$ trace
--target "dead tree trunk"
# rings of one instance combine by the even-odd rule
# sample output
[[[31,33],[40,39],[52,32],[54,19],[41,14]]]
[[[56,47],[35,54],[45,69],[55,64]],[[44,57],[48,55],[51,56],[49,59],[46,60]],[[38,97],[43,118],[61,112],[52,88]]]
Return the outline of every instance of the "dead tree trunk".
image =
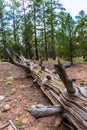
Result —
[[[75,89],[73,85],[73,79],[69,78],[66,73],[64,67],[61,63],[60,60],[57,65],[54,65],[55,68],[57,72],[60,77],[60,78],[65,86],[67,90],[67,92],[71,93],[75,93]]]
[[[9,60],[11,63],[16,65],[20,67],[26,68],[30,73],[33,78],[37,80],[34,80],[39,84],[41,89],[43,92],[49,99],[53,104],[54,105],[62,106],[58,109],[57,113],[61,111],[62,111],[62,116],[68,120],[68,121],[74,125],[77,130],[87,130],[87,87],[84,87],[82,88],[78,86],[73,82],[75,80],[70,78],[69,78],[66,73],[64,66],[59,62],[58,64],[54,65],[55,69],[58,74],[59,75],[56,75],[51,71],[47,69],[44,66],[44,69],[42,69],[42,62],[40,66],[36,64],[32,61],[28,60],[23,57],[21,58],[20,56],[20,61],[22,61],[23,62],[18,62],[12,59],[11,55],[7,49],[6,50],[7,55],[8,53]],[[41,109],[39,109],[40,114],[42,114],[43,115],[39,115],[39,117],[44,115],[41,112]],[[49,117],[48,110],[49,112],[48,108],[47,111],[43,110],[43,111],[47,112],[47,113]],[[32,111],[34,114],[37,109],[36,109]],[[35,116],[35,114],[32,115]]]

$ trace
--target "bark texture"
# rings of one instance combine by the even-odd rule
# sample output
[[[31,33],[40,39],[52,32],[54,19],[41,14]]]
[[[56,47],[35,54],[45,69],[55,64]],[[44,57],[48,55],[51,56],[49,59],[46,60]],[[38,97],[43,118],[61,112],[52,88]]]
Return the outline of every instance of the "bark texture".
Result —
[[[24,109],[26,110],[30,113],[32,113],[30,114],[36,118],[46,117],[55,115],[61,112],[62,109],[61,106],[45,106],[41,104],[33,106],[30,108]]]
[[[84,87],[82,88],[76,85],[73,81],[73,79],[69,78],[66,73],[64,66],[59,62],[58,64],[54,65],[55,69],[58,74],[59,75],[55,74],[51,71],[46,68],[42,69],[42,64],[41,62],[40,66],[36,64],[32,61],[28,60],[23,57],[21,59],[21,56],[19,61],[17,61],[13,60],[8,50],[6,50],[7,54],[8,54],[9,60],[11,63],[16,65],[20,67],[26,68],[30,72],[31,76],[35,79],[37,79],[36,81],[39,85],[44,94],[46,95],[53,104],[53,105],[57,105],[62,107],[61,112],[62,110],[62,116],[67,119],[70,123],[72,123],[77,130],[87,130],[87,87]],[[40,108],[39,111],[41,110]]]

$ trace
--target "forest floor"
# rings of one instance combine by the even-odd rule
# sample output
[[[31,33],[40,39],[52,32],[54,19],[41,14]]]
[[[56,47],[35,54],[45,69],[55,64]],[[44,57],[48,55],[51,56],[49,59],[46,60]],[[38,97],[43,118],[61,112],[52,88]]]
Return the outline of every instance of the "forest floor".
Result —
[[[33,117],[27,112],[23,109],[26,108],[33,106],[31,105],[40,104],[49,105],[51,104],[49,100],[47,98],[42,92],[39,88],[39,86],[35,84],[31,87],[32,81],[33,81],[32,78],[30,78],[26,77],[26,75],[23,69],[15,66],[8,63],[4,63],[6,64],[0,64],[0,127],[2,126],[9,121],[10,118],[18,129],[19,130],[64,130],[69,130],[69,128],[67,128],[63,123],[58,129],[58,124],[60,123],[61,119],[61,117],[55,116],[47,117],[39,119],[36,119]],[[77,64],[67,69],[67,72],[70,77],[77,78],[77,79],[76,83],[80,85],[81,86],[87,85],[87,64]],[[53,69],[53,64],[56,62],[49,63],[51,62],[45,62],[45,66],[48,67],[50,68],[48,69]],[[5,128],[3,129],[5,130],[14,130],[9,126]]]

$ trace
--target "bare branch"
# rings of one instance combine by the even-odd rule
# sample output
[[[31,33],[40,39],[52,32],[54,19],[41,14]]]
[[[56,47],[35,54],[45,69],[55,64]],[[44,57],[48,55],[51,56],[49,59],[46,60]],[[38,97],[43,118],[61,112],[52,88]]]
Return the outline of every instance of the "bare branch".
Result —
[[[14,130],[18,130],[17,129],[13,122],[11,121],[13,120],[9,120],[9,123]]]
[[[66,63],[68,64],[64,64],[64,68],[66,69],[70,67],[71,67],[72,64],[70,63]]]
[[[73,80],[67,76],[66,72],[65,71],[64,67],[60,61],[58,61],[58,64],[55,64],[54,67],[60,77],[60,78],[62,81],[66,88],[69,93],[75,93],[75,88],[73,86]]]
[[[61,106],[45,106],[40,104],[40,105],[33,106],[30,108],[24,109],[27,111],[33,116],[36,118],[46,117],[55,115],[61,112],[62,110]]]
[[[9,122],[5,124],[1,126],[0,125],[0,130],[4,129],[5,128],[9,125]]]
[[[9,62],[17,66],[29,69],[29,67],[28,66],[23,64],[16,61],[12,58],[11,54],[7,48],[5,49],[7,56],[8,54]]]

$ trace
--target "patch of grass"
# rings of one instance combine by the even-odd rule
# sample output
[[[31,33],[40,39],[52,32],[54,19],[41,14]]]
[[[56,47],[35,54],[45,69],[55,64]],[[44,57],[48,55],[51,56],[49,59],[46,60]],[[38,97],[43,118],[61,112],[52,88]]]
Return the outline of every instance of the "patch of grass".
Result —
[[[0,64],[8,64],[10,62],[4,62],[1,60],[0,59]]]
[[[13,81],[15,79],[11,76],[9,76],[9,78],[8,76],[6,80],[9,81]]]
[[[74,58],[74,63],[84,63],[84,61],[83,57],[78,57],[80,58]]]
[[[9,96],[9,93],[5,93],[4,96],[7,97]]]
[[[85,81],[81,79],[80,82],[84,82]]]
[[[6,83],[7,84],[12,84],[14,80],[14,78],[10,76],[8,78],[7,76]]]
[[[16,93],[14,92],[9,93],[12,95],[13,95]]]
[[[2,78],[1,77],[0,82],[4,82],[4,79]]]
[[[15,77],[14,80],[20,80],[22,78],[19,77]]]
[[[87,64],[87,61],[84,62],[84,61],[83,57],[77,57],[79,58],[74,58],[73,60],[74,64]],[[57,56],[56,60],[54,60],[51,58],[47,59],[49,60],[45,62],[58,63],[58,58]],[[59,58],[60,60],[63,64],[68,62],[70,62],[63,59]]]
[[[11,81],[7,81],[6,84],[12,84],[14,82]]]
[[[16,93],[16,89],[13,88],[10,93],[12,95]]]
[[[14,92],[9,93],[12,95],[16,93]]]
[[[15,127],[20,127],[21,125],[21,120],[16,120],[15,125],[17,126]]]
[[[32,101],[32,98],[29,98],[29,101]]]
[[[84,84],[87,86],[87,83]]]

